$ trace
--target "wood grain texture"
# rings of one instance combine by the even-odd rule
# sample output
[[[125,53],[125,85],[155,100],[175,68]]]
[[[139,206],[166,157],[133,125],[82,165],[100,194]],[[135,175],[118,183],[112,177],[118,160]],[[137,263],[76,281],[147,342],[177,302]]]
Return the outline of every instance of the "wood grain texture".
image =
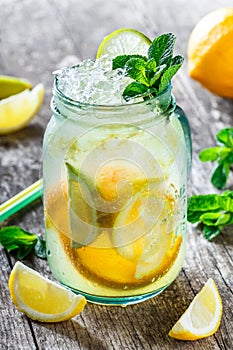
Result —
[[[175,349],[196,350],[231,350],[233,346],[233,313],[232,309],[233,293],[233,241],[232,226],[211,243],[206,241],[194,227],[188,226],[187,252],[184,267],[175,282],[162,294],[144,303],[123,308],[119,307],[108,307],[89,304],[81,315],[69,321],[57,324],[43,324],[32,321],[15,309],[11,302],[7,284],[10,271],[15,261],[14,256],[0,247],[0,349],[38,349],[43,350],[88,349],[125,349],[132,350],[141,349],[166,350]],[[0,74],[18,75],[28,79],[34,84],[41,82],[45,85],[46,92],[43,106],[35,120],[25,129],[12,135],[0,137],[0,202],[3,202],[39,178],[41,171],[41,153],[43,134],[50,115],[49,105],[53,78],[52,72],[66,62],[73,63],[87,57],[94,58],[98,46],[104,35],[120,27],[132,27],[143,32],[152,38],[159,33],[171,31],[177,35],[177,51],[186,57],[187,41],[193,26],[207,12],[222,6],[232,6],[232,1],[222,0],[187,1],[183,0],[138,0],[130,1],[116,0],[112,1],[96,0],[83,1],[79,0],[43,0],[36,2],[32,0],[0,0]],[[215,134],[224,126],[233,126],[233,101],[219,98],[209,93],[188,77],[185,64],[174,81],[173,90],[177,100],[187,114],[191,125],[194,155],[189,193],[205,193],[216,192],[209,182],[213,165],[199,163],[198,153],[202,148],[213,145]],[[218,286],[223,299],[224,313],[220,329],[214,336],[194,342],[183,342],[169,338],[167,333],[209,277],[213,277]],[[32,232],[43,233],[43,211],[40,199],[36,203],[5,221],[3,225],[19,225]],[[52,279],[47,262],[31,257],[24,262]]]

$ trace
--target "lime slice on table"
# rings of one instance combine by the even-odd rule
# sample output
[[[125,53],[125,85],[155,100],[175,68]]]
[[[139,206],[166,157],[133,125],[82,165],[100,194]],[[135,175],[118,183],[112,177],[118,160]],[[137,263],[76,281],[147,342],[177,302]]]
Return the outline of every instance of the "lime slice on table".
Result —
[[[97,52],[96,59],[104,55],[108,55],[108,57],[112,59],[117,56],[126,54],[129,55],[137,54],[140,55],[146,55],[149,47],[151,43],[150,39],[140,32],[136,30],[128,28],[123,28],[117,30],[106,36],[100,45]]]
[[[19,93],[25,90],[26,89],[32,89],[32,86],[30,82],[26,80],[20,78],[9,76],[4,75],[0,75],[0,99],[4,99],[8,97]]]

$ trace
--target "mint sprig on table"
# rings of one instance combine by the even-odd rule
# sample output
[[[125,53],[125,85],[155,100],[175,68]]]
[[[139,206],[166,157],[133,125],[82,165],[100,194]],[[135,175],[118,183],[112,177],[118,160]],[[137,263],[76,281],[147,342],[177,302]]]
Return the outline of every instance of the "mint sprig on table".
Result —
[[[225,128],[219,132],[216,136],[217,140],[221,145],[204,149],[199,154],[199,159],[203,162],[209,162],[207,161],[216,162],[218,164],[213,174],[212,173],[211,181],[214,186],[219,189],[223,189],[226,185],[229,175],[231,167],[233,163],[233,128]]]
[[[207,240],[211,240],[219,234],[225,226],[229,225],[233,223],[233,191],[228,190],[220,194],[216,194],[196,195],[192,196],[189,201],[187,218],[189,222],[193,223],[201,223],[203,226],[203,232],[204,236]]]
[[[142,97],[145,99],[155,97],[164,91],[170,82],[172,78],[180,68],[184,60],[182,56],[178,55],[174,57],[173,56],[174,47],[176,38],[174,34],[170,33],[163,34],[154,39],[148,49],[148,56],[134,55],[120,55],[113,59],[112,69],[122,68],[126,70],[126,75],[135,80],[126,87],[122,94],[124,99],[128,101],[134,98]]]
[[[16,253],[17,259],[22,260],[32,252],[39,258],[46,259],[46,249],[45,240],[41,236],[28,232],[17,226],[7,226],[0,229],[0,244],[2,244],[4,248],[10,251],[15,251]]]

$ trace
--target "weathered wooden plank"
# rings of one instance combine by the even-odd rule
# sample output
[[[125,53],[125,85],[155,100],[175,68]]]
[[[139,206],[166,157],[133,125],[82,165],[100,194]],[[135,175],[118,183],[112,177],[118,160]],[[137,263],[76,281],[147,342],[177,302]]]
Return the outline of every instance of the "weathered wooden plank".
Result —
[[[73,320],[58,324],[45,325],[29,321],[15,310],[8,297],[6,313],[3,308],[7,293],[7,281],[10,271],[10,262],[2,248],[0,249],[1,264],[5,269],[1,277],[0,321],[4,334],[1,346],[5,349],[27,349],[28,343],[40,349],[119,349],[199,349],[204,350],[231,349],[233,342],[232,335],[233,321],[231,305],[232,301],[232,241],[231,228],[213,243],[206,242],[202,236],[189,226],[186,260],[182,271],[177,279],[164,293],[150,301],[125,308],[116,307],[112,308],[89,304],[82,314]],[[42,81],[46,88],[45,103],[39,115],[28,128],[13,135],[0,138],[0,150],[1,202],[5,200],[34,181],[39,177],[42,135],[50,115],[49,102],[51,95],[52,77],[51,73],[67,57],[75,55],[79,58],[94,57],[97,47],[103,36],[120,27],[133,27],[152,37],[156,34],[167,31],[173,31],[178,36],[177,45],[178,51],[185,55],[188,36],[194,24],[207,12],[219,6],[232,6],[231,1],[217,0],[213,3],[209,0],[196,1],[174,0],[171,5],[170,0],[151,0],[128,2],[121,0],[110,2],[95,0],[84,2],[72,0],[59,2],[43,0],[36,4],[31,0],[19,2],[15,0],[7,1],[0,0],[1,7],[0,20],[1,46],[1,67],[5,74],[21,75],[35,82]],[[212,166],[208,164],[203,165],[199,161],[197,155],[201,148],[211,145],[216,132],[225,125],[232,126],[233,102],[215,97],[188,78],[185,65],[174,83],[174,91],[178,102],[184,109],[189,117],[193,133],[194,151],[193,171],[189,192],[201,193],[214,191],[209,180]],[[220,329],[215,336],[195,342],[179,342],[168,337],[167,333],[209,276],[214,278],[223,297],[224,315]],[[43,213],[41,204],[37,203],[6,221],[7,224],[18,224],[37,233],[43,233]],[[52,278],[46,262],[30,258],[24,262]],[[6,315],[11,320],[6,323]],[[36,337],[36,345],[32,337]],[[14,317],[15,313],[21,316]]]
[[[0,252],[0,263],[1,267],[0,280],[0,342],[0,349],[12,349],[14,345],[16,349],[24,349],[26,350],[37,349],[36,345],[33,338],[30,327],[30,321],[21,313],[13,307],[9,293],[8,286],[8,280],[11,268],[10,269],[11,262],[7,253],[1,247]]]

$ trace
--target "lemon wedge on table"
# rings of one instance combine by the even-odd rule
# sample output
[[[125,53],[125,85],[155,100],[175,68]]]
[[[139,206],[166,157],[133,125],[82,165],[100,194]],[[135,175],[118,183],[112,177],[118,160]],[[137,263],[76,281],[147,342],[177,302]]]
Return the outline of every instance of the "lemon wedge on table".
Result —
[[[216,94],[224,97],[233,98],[233,44],[233,7],[229,8],[220,8],[208,14],[199,21],[193,30],[190,36],[188,46],[188,71],[191,77],[201,83],[206,88]]]
[[[215,282],[210,277],[201,290],[195,297],[185,312],[169,332],[169,335],[174,338],[182,340],[194,340],[202,338],[207,337],[215,333],[219,327],[222,315],[222,301],[220,295],[216,286]]]
[[[109,58],[113,58],[119,55],[125,55],[123,54],[131,55],[135,54],[140,55],[146,55],[149,47],[151,43],[150,39],[140,32],[136,30],[128,28],[122,28],[113,32],[106,36],[100,45],[98,49],[96,58],[107,54]]]
[[[4,99],[0,101],[0,135],[10,133],[21,129],[27,125],[33,118],[38,112],[42,104],[44,96],[44,88],[42,84],[37,84],[31,91],[27,89],[17,94]]]
[[[83,309],[86,303],[85,297],[75,294],[69,290],[53,282],[42,276],[37,272],[30,268],[20,262],[17,262],[14,267],[10,275],[9,282],[9,288],[11,297],[13,302],[19,310],[25,313],[29,317],[34,320],[37,320],[41,322],[56,322],[68,320],[80,313]]]
[[[32,86],[30,82],[24,79],[19,78],[5,75],[0,75],[0,100],[16,94],[21,92],[25,90],[26,89],[32,89]]]

